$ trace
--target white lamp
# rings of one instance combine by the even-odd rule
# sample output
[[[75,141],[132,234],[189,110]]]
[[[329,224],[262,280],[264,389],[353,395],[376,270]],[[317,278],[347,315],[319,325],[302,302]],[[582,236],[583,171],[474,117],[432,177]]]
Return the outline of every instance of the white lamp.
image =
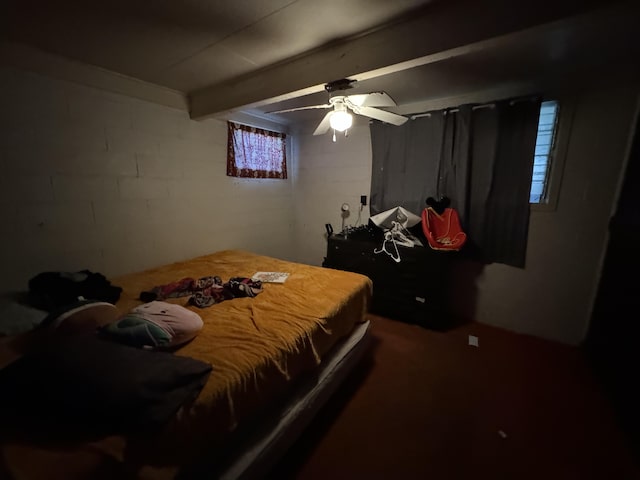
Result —
[[[344,105],[336,105],[336,110],[332,114],[330,118],[330,124],[333,129],[337,131],[342,132],[350,128],[353,122],[353,118],[351,114],[346,111]]]

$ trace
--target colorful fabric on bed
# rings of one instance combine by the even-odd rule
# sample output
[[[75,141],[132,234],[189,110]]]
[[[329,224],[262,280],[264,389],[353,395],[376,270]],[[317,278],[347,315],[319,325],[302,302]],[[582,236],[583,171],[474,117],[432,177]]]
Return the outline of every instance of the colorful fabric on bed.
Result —
[[[220,276],[207,276],[198,279],[190,278],[184,278],[165,285],[154,286],[151,290],[140,292],[139,299],[146,302],[150,301],[191,296],[188,303],[201,308],[205,308],[222,301],[238,297],[253,297],[262,292],[262,282],[243,277],[234,277],[224,284]]]

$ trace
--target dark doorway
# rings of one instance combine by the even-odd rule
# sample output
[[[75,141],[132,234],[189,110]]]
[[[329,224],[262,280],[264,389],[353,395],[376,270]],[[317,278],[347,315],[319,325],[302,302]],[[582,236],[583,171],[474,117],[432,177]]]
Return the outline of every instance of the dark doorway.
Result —
[[[638,282],[637,277],[640,271],[640,125],[636,118],[635,132],[618,203],[609,225],[609,241],[586,343],[588,353],[595,370],[613,401],[622,428],[627,435],[636,456],[640,459],[640,389],[636,386],[640,356],[640,323]]]

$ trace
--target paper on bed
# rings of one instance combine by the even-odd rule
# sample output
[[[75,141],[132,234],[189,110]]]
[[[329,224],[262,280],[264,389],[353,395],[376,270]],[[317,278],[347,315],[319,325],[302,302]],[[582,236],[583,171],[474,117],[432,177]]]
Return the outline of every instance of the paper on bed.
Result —
[[[265,272],[261,271],[256,273],[252,276],[252,280],[257,280],[261,281],[265,283],[284,283],[290,274],[286,272]]]

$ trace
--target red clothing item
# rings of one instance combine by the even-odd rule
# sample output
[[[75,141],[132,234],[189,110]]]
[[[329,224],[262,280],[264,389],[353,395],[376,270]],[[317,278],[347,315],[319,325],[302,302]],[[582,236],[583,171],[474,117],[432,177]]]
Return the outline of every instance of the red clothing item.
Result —
[[[457,211],[452,208],[445,208],[442,214],[438,214],[433,208],[429,207],[423,210],[422,215],[422,227],[425,235],[431,248],[437,250],[460,250],[465,243],[467,238],[466,234],[462,230],[459,218]]]

